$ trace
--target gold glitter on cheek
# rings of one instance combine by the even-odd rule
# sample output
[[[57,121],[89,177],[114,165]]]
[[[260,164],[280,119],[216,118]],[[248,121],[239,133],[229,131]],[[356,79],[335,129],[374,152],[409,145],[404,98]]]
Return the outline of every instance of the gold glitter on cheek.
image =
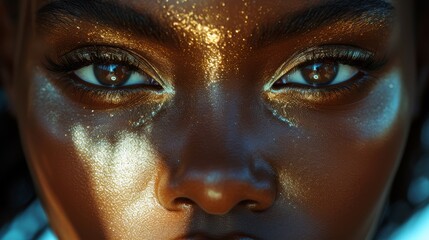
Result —
[[[297,108],[297,102],[289,100],[285,100],[281,99],[278,98],[277,94],[276,94],[272,92],[265,92],[264,96],[265,102],[268,108],[272,113],[274,117],[278,118],[281,121],[287,124],[291,127],[298,127],[298,120],[290,113],[295,112],[291,110],[293,110]]]
[[[105,222],[108,228],[119,232],[123,229],[127,229],[131,226],[140,224],[135,221],[136,217],[147,217],[155,209],[160,208],[154,195],[154,183],[156,174],[157,165],[153,151],[145,137],[137,134],[125,131],[115,134],[113,142],[110,138],[104,137],[94,137],[90,130],[81,125],[77,125],[72,128],[72,140],[89,177],[89,185],[98,207],[102,219],[111,219]]]
[[[280,192],[281,196],[283,199],[281,200],[287,201],[289,205],[293,206],[295,208],[304,200],[306,199],[308,194],[306,193],[310,191],[310,189],[309,188],[304,186],[301,182],[302,181],[299,177],[295,177],[290,174],[289,175],[291,165],[289,168],[283,169],[280,171],[278,175],[279,175],[280,185],[282,189]]]

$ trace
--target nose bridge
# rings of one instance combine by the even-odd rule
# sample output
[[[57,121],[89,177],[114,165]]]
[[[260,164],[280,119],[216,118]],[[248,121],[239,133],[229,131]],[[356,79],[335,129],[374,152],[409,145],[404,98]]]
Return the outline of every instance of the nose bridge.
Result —
[[[240,95],[241,95],[240,91],[233,88],[225,89],[224,84],[219,83],[215,83],[207,86],[198,94],[196,103],[191,111],[193,115],[201,117],[203,121],[208,123],[214,126],[219,128],[232,127],[232,125],[237,124],[240,109],[239,108],[243,100]]]
[[[246,150],[243,139],[245,134],[240,127],[239,111],[240,99],[238,93],[234,94],[228,94],[223,91],[219,84],[212,84],[206,88],[205,93],[200,95],[190,112],[194,121],[189,125],[187,142],[182,150],[181,159],[182,163],[179,169],[189,168],[196,169],[200,169],[204,172],[209,172],[212,174],[207,175],[208,179],[214,179],[220,172],[225,172],[229,171],[231,173],[245,167],[250,162],[246,161],[244,155],[249,154]]]
[[[216,196],[220,195],[219,190],[228,182],[232,181],[244,183],[250,180],[252,160],[245,156],[250,154],[245,148],[243,138],[244,133],[240,131],[238,119],[238,100],[227,99],[220,91],[210,91],[208,99],[201,99],[196,107],[194,114],[199,117],[197,121],[192,124],[185,146],[180,155],[180,163],[174,175],[175,181],[181,184],[186,184],[191,182],[195,185],[199,185],[205,188],[209,196]]]
[[[181,162],[177,174],[185,174],[184,171],[189,171],[193,170],[197,173],[198,172],[205,173],[205,177],[208,182],[212,182],[217,179],[219,175],[232,175],[240,171],[248,171],[249,165],[251,161],[245,159],[245,155],[248,154],[242,145],[241,138],[236,131],[231,133],[227,127],[212,129],[209,127],[193,132],[189,137],[185,146],[181,154]]]

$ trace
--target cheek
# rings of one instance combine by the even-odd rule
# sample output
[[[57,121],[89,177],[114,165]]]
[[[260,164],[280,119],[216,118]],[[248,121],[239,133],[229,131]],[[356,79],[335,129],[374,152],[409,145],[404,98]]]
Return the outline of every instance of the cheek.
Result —
[[[277,161],[282,191],[287,201],[302,209],[317,220],[323,229],[331,229],[330,235],[342,238],[346,236],[356,236],[361,239],[366,238],[368,232],[379,216],[382,204],[401,157],[408,130],[409,120],[409,97],[399,73],[394,72],[379,80],[367,97],[353,104],[305,111],[289,116],[295,119],[298,124],[294,133],[285,134],[277,140],[284,150],[276,149],[280,154],[270,157],[283,160]],[[343,228],[337,229],[338,222],[343,223]]]
[[[169,237],[169,231],[162,231],[163,226],[156,223],[177,219],[176,215],[165,213],[156,200],[154,185],[157,174],[163,167],[162,162],[158,161],[158,153],[154,150],[148,138],[151,132],[150,124],[142,125],[140,119],[147,115],[144,109],[133,113],[113,109],[104,111],[87,109],[67,98],[43,76],[34,77],[34,84],[27,93],[32,104],[22,109],[28,109],[20,123],[21,129],[25,134],[23,139],[29,160],[53,227],[60,236],[76,236],[87,238],[118,238],[126,236],[130,238],[140,238],[132,234],[142,233],[131,229],[146,229],[147,239],[154,235]],[[175,226],[179,229],[185,229],[185,216],[180,223]]]
[[[162,156],[151,142],[152,131],[150,122],[140,122],[149,114],[142,108],[135,111],[107,110],[91,110],[70,100],[43,77],[36,77],[27,94],[31,104],[21,107],[28,112],[20,112],[20,126],[30,162],[54,229],[62,236],[76,235],[86,238],[150,238],[156,235],[165,240],[184,232],[192,219],[192,212],[175,213],[167,211],[159,205],[156,196],[156,182],[159,172],[169,170],[162,160]],[[285,229],[296,229],[296,236],[325,236],[332,239],[343,239],[353,236],[363,240],[380,213],[385,194],[401,156],[408,125],[409,98],[399,74],[392,73],[373,87],[368,96],[353,104],[327,108],[294,110],[287,116],[294,120],[295,126],[282,123],[270,115],[269,120],[279,124],[262,124],[255,128],[259,135],[245,140],[257,142],[255,151],[260,151],[278,172],[279,192],[278,199],[266,218],[276,222],[259,223],[278,226],[272,231],[284,234]]]

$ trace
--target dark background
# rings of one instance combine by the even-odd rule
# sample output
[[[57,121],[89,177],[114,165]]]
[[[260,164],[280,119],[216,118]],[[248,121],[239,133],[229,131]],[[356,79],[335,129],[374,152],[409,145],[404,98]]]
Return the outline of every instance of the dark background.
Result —
[[[18,131],[15,121],[7,110],[7,106],[4,94],[0,88],[0,226],[1,226],[8,221],[18,212],[22,210],[31,202],[36,198],[34,189],[29,172],[26,165],[25,159],[22,152]]]

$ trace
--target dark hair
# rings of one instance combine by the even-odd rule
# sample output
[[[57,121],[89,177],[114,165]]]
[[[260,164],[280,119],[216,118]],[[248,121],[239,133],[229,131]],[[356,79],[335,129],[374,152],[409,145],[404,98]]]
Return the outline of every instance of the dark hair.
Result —
[[[4,2],[3,4],[4,4],[9,13],[9,16],[13,22],[17,22],[18,20],[20,1],[18,0],[0,0]]]
[[[33,184],[27,166],[21,146],[18,129],[15,119],[9,112],[5,94],[0,85],[0,157],[0,228],[9,221],[19,212],[26,208],[36,197]],[[12,23],[17,23],[18,19],[19,5],[20,1],[12,0],[0,0],[0,4],[4,4],[11,19]]]
[[[1,135],[0,142],[0,194],[0,227],[7,222],[20,211],[24,209],[36,198],[32,181],[25,160],[21,146],[18,131],[15,120],[7,110],[4,94],[0,88],[0,131]]]

